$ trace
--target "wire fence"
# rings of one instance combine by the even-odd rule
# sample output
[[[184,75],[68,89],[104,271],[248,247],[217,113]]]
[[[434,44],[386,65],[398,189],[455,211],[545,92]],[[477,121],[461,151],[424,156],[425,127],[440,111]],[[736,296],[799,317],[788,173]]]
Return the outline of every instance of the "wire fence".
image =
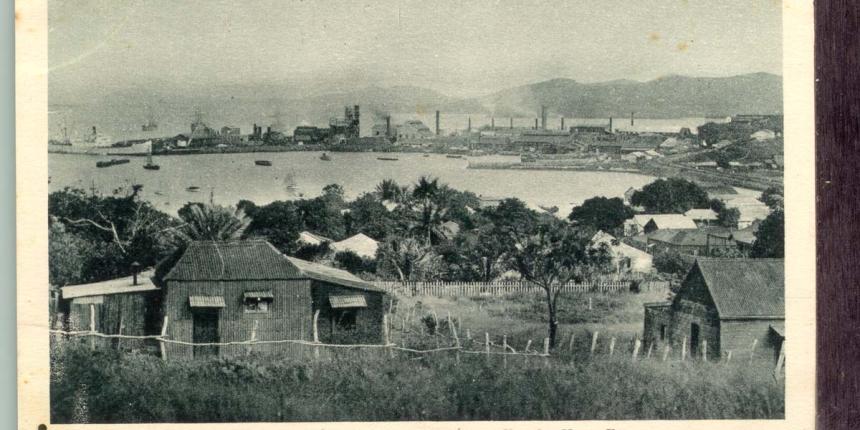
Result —
[[[535,293],[542,293],[542,289],[535,285],[524,281],[498,282],[452,282],[434,281],[430,282],[414,281],[407,282],[387,281],[378,281],[373,284],[379,288],[391,293],[409,296],[464,297],[487,296],[502,296],[514,294]],[[594,281],[579,283],[568,283],[562,287],[562,291],[582,293],[590,292],[607,293],[618,293],[634,291],[656,291],[669,290],[669,281],[637,281],[625,280],[623,281]]]

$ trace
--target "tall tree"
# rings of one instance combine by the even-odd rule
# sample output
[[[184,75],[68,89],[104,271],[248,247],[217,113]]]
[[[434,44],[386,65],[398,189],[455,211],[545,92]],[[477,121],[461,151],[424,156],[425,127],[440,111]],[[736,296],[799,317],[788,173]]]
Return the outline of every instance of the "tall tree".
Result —
[[[611,233],[623,225],[625,220],[632,218],[633,214],[633,210],[624,203],[622,199],[618,198],[594,197],[584,201],[582,205],[574,207],[568,218],[580,225]]]
[[[782,209],[772,211],[761,223],[755,234],[756,238],[750,251],[750,256],[756,258],[784,258],[784,238],[785,234],[784,227],[784,213]]]
[[[184,221],[184,225],[175,231],[183,242],[197,241],[219,241],[240,239],[252,221],[241,209],[214,205],[206,205],[198,203],[189,203],[179,211],[180,218]]]
[[[635,206],[643,206],[648,213],[683,213],[693,208],[708,208],[710,203],[706,192],[693,182],[680,178],[670,178],[668,179],[659,179],[645,186],[641,190],[634,192],[631,198],[631,203]]]
[[[555,347],[557,338],[557,325],[558,299],[565,285],[571,281],[581,282],[596,273],[606,270],[610,260],[609,253],[605,246],[597,248],[589,246],[590,236],[587,232],[557,224],[540,226],[536,235],[522,237],[511,235],[516,244],[510,255],[510,267],[519,272],[524,279],[544,291],[547,308],[548,324],[548,334],[550,346]]]

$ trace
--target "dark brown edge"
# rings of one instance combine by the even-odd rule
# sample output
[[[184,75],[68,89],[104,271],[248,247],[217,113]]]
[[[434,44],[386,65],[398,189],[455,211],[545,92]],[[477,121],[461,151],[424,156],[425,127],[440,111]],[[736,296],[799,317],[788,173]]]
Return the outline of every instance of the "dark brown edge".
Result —
[[[860,255],[856,244],[860,238],[860,94],[860,3],[853,0],[822,0],[815,3],[815,42],[816,176],[817,244],[817,405],[817,429],[860,429],[860,293]]]

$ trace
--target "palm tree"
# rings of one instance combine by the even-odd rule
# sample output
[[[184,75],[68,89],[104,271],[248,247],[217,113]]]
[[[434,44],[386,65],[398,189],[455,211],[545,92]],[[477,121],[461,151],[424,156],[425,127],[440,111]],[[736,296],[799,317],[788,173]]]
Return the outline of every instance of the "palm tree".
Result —
[[[411,228],[426,238],[426,245],[430,246],[434,237],[441,237],[443,234],[441,226],[448,211],[439,201],[446,189],[445,185],[440,185],[437,178],[431,178],[426,176],[422,176],[414,187],[412,193],[412,197],[419,206],[417,223]]]
[[[186,223],[176,231],[181,240],[185,242],[209,240],[214,241],[233,240],[241,238],[251,221],[241,209],[214,205],[190,204],[179,213],[180,217]]]
[[[402,203],[408,193],[408,187],[405,186],[401,187],[394,179],[385,179],[377,185],[375,191],[379,196],[380,199],[384,200],[388,200],[393,202]]]

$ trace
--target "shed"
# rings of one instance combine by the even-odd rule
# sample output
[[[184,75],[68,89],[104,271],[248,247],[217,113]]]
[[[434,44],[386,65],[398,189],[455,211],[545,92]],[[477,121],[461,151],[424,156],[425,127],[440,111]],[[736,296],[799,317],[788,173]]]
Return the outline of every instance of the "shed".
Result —
[[[264,240],[204,241],[191,243],[164,279],[166,286],[164,312],[168,319],[167,334],[171,339],[197,343],[220,343],[246,341],[254,337],[260,341],[277,341],[286,340],[313,341],[315,314],[320,342],[326,343],[383,343],[383,304],[385,292],[345,271],[285,256]],[[170,344],[167,351],[169,357],[232,356],[246,353],[245,345],[215,346],[190,346]],[[256,352],[300,355],[307,351],[306,346],[293,343],[266,343],[253,346]]]
[[[709,359],[717,359],[731,350],[736,358],[749,357],[755,347],[760,351],[766,349],[778,350],[782,347],[784,316],[784,259],[698,258],[686,276],[678,293],[671,302],[649,303],[645,305],[644,333],[643,338],[646,344],[667,344],[677,351],[683,342],[692,357],[700,356],[706,344]],[[770,354],[759,352],[756,356],[770,358]],[[776,329],[779,336],[773,334]]]
[[[711,209],[691,209],[684,213],[684,215],[694,221],[697,226],[705,226],[715,224],[718,220],[718,214]]]
[[[629,272],[640,273],[648,273],[653,271],[653,259],[651,255],[632,246],[622,242],[613,236],[602,231],[598,231],[591,239],[591,246],[596,247],[602,245],[606,245],[611,255],[612,261],[617,273],[625,273]]]
[[[149,270],[136,275],[94,283],[67,286],[61,288],[61,307],[66,315],[62,321],[68,330],[73,331],[91,330],[90,323],[94,324],[93,330],[105,334],[146,335],[154,331],[158,320],[160,289],[150,280],[155,271]],[[139,340],[124,340],[122,346],[133,349],[142,348],[144,344]],[[98,339],[99,342],[106,344],[118,342],[108,339]]]
[[[714,251],[736,249],[738,245],[733,238],[731,232],[727,229],[721,228],[693,229],[665,229],[655,231],[647,235],[647,248],[653,252],[664,250],[672,250],[684,254],[707,256],[713,255]]]
[[[659,229],[696,229],[697,227],[694,221],[683,214],[638,214],[624,223],[625,230],[625,234],[629,236],[641,233],[649,233]]]
[[[375,259],[379,243],[375,240],[362,233],[359,233],[341,241],[332,244],[331,248],[337,252],[351,251],[361,257],[369,259]]]

